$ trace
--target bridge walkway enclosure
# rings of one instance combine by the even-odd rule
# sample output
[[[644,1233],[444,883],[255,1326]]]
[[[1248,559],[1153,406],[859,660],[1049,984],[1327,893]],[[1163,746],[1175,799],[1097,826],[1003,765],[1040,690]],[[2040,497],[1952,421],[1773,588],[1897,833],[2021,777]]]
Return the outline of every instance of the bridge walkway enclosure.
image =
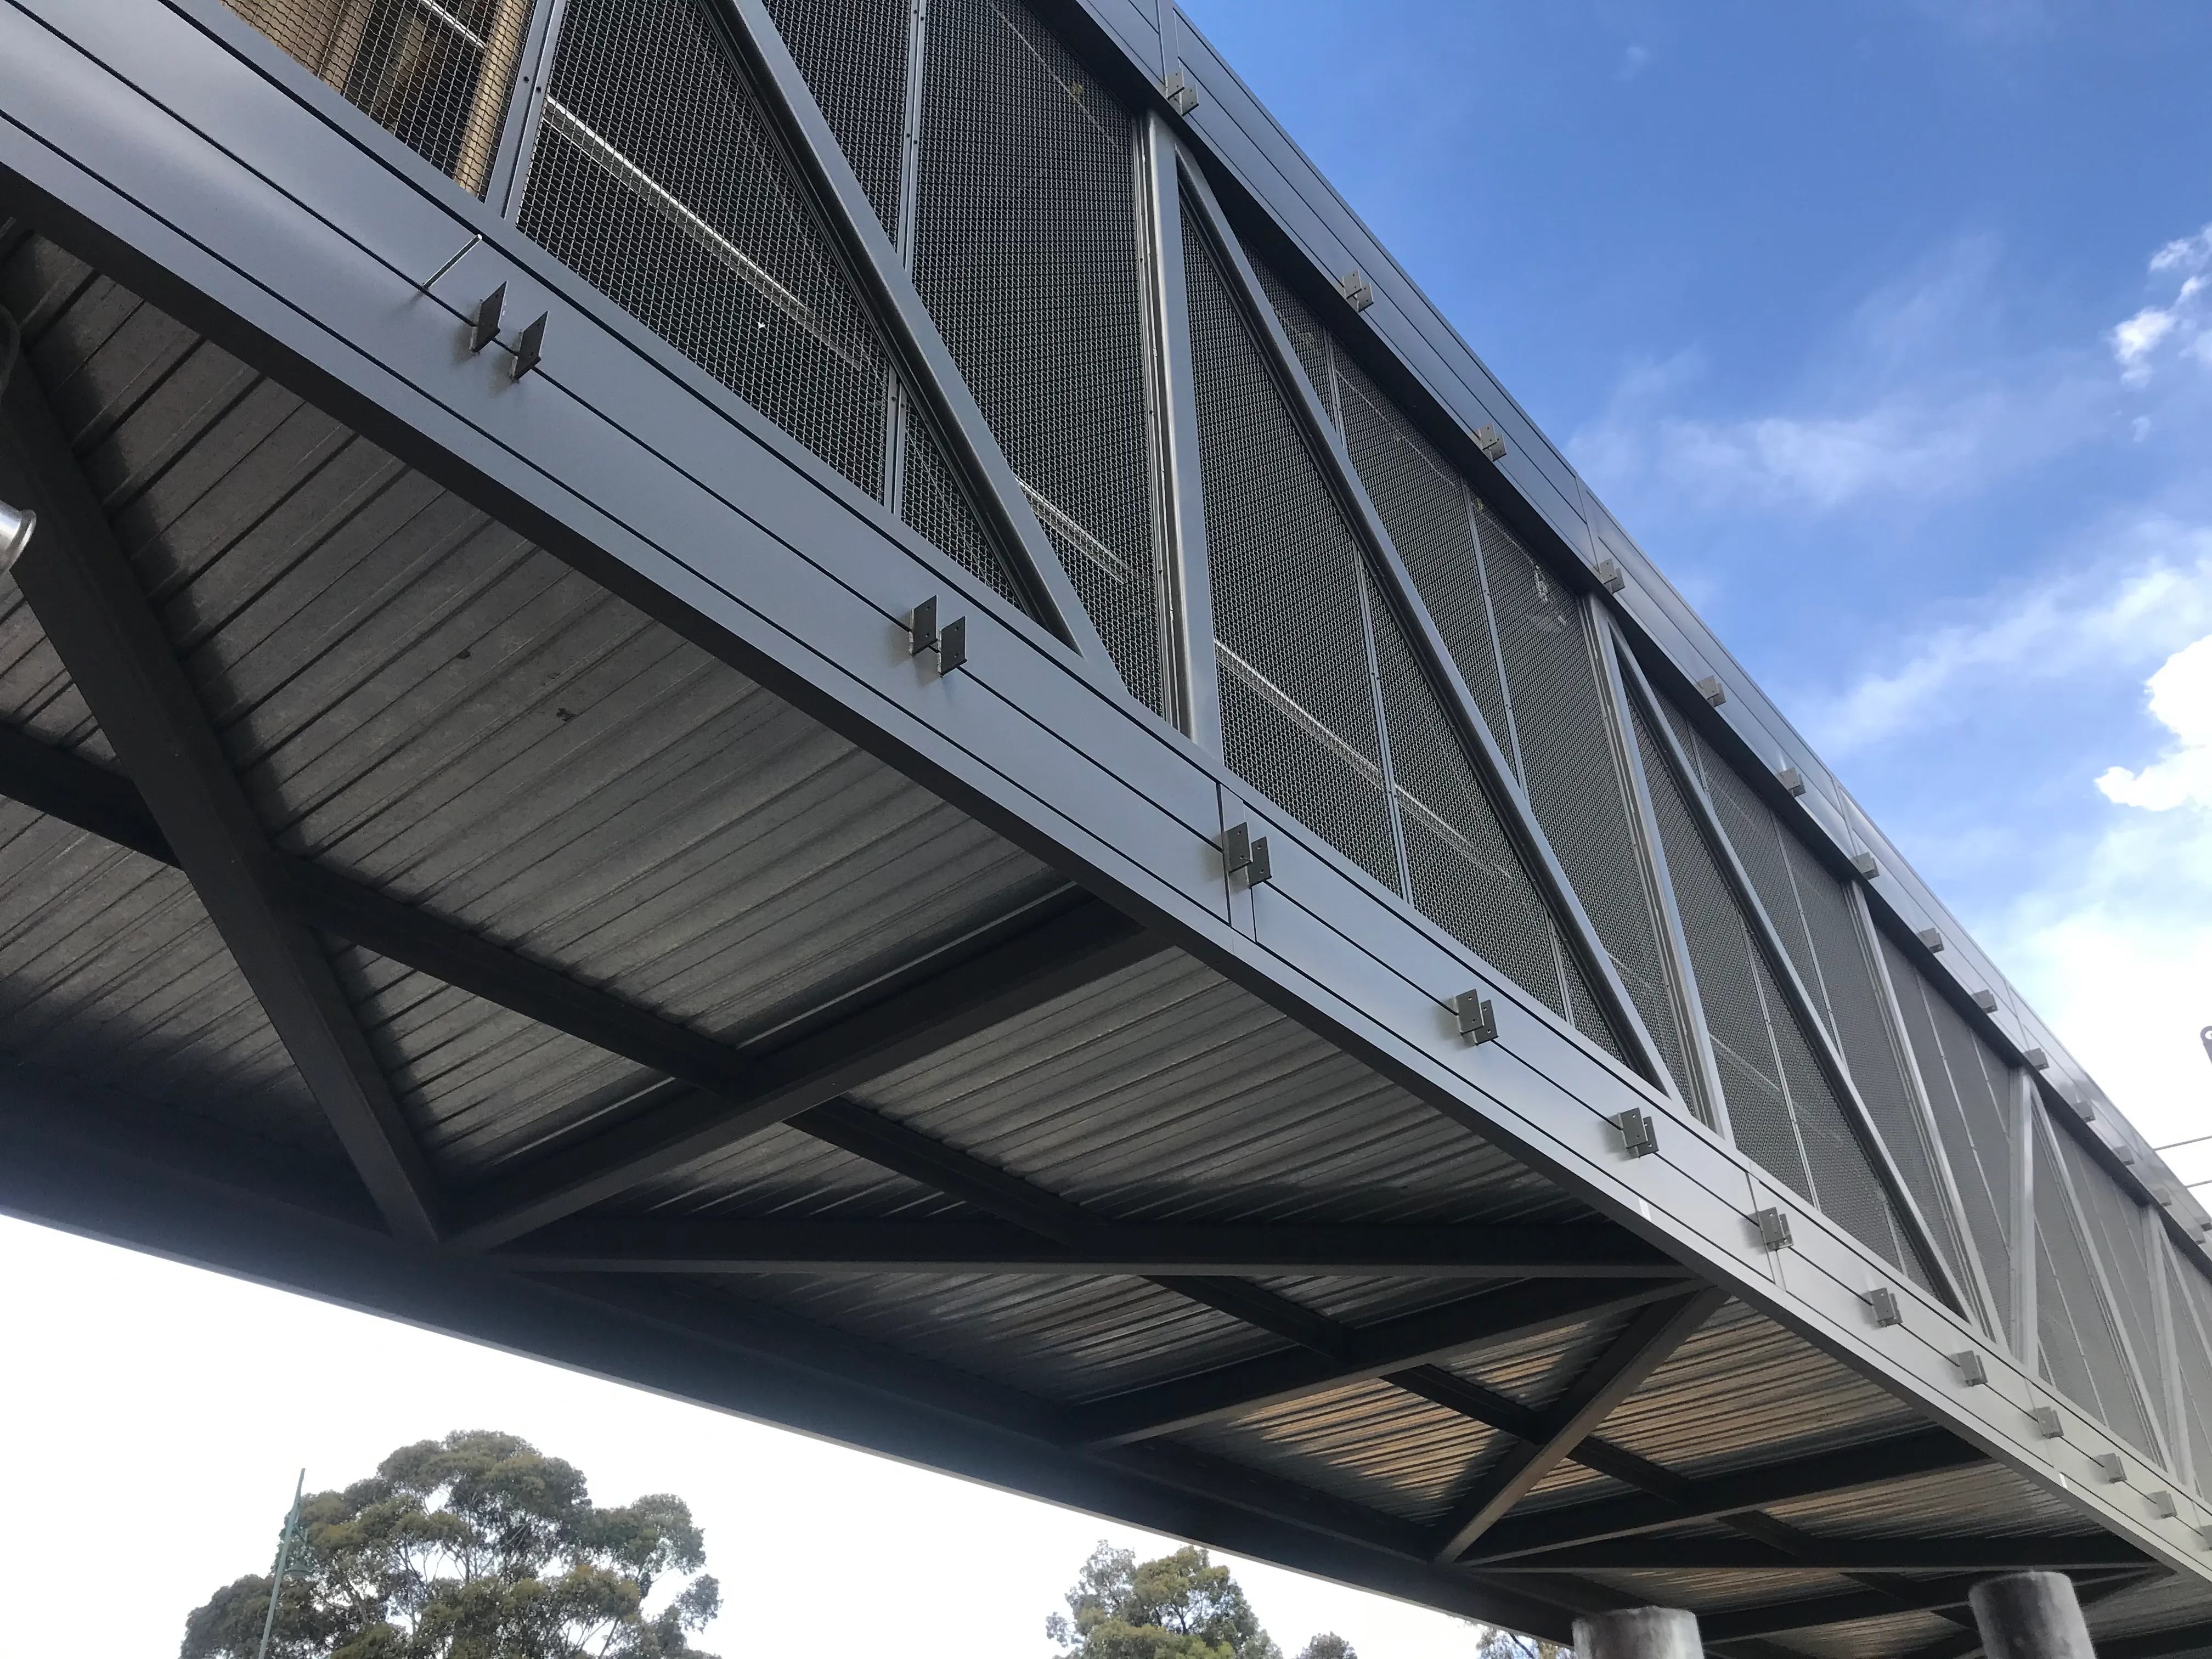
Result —
[[[1729,1654],[1966,1656],[1980,1577],[2033,1568],[2071,1574],[2107,1659],[2212,1650],[2212,1273],[2203,1212],[1185,19],[1133,0],[0,0],[0,499],[38,515],[0,590],[0,1201],[13,1212],[1557,1639],[1577,1615],[1655,1601],[1689,1609]]]

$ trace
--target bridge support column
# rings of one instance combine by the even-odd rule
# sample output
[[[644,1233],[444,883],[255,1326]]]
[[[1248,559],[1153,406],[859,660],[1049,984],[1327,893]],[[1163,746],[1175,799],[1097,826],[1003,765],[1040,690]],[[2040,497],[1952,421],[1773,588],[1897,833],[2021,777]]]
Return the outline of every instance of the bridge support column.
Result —
[[[1997,1576],[1974,1585],[1969,1595],[1987,1659],[2094,1659],[2094,1651],[2073,1583],[2064,1573],[2034,1571]]]
[[[1644,1606],[1576,1619],[1573,1628],[1576,1659],[1702,1659],[1702,1645],[1696,1615],[1683,1609]]]

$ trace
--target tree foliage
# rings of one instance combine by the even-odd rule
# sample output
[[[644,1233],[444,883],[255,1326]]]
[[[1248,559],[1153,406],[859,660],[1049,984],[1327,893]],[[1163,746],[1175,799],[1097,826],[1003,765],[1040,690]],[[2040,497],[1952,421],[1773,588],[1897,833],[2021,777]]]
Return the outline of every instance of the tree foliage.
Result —
[[[1114,1548],[1102,1540],[1066,1596],[1068,1613],[1050,1615],[1046,1631],[1071,1659],[1281,1659],[1280,1650],[1265,1632],[1228,1568],[1212,1565],[1205,1549],[1187,1546],[1170,1555],[1139,1564],[1133,1550]]]
[[[1348,1640],[1333,1632],[1318,1633],[1311,1638],[1297,1659],[1358,1659],[1356,1650]]]
[[[719,1586],[704,1572],[703,1538],[681,1498],[657,1493],[615,1509],[595,1506],[580,1471],[509,1434],[460,1431],[396,1449],[368,1480],[306,1498],[280,1595],[270,1659],[707,1659],[687,1641],[720,1611]],[[255,1659],[271,1589],[267,1574],[238,1578],[190,1615],[179,1659]],[[691,1574],[684,1588],[649,1617],[643,1605],[658,1584]]]
[[[1475,1659],[1573,1659],[1573,1649],[1569,1645],[1521,1634],[1492,1626],[1475,1625],[1479,1636]]]

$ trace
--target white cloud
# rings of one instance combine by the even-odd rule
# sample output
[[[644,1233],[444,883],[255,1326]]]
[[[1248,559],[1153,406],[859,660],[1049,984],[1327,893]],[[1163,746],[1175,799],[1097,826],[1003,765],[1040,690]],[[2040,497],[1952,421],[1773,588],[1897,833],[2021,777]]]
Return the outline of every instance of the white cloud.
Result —
[[[2195,236],[2173,240],[2165,245],[2149,260],[2148,268],[2153,273],[2178,269],[2193,272],[2203,271],[2212,266],[2212,224],[2209,224]]]
[[[1626,48],[1621,64],[1616,73],[1616,79],[1624,82],[1633,80],[1640,75],[1648,64],[1650,56],[1649,50],[1643,46],[1632,44]]]
[[[1946,700],[1970,684],[2055,678],[2090,670],[2122,669],[2154,660],[2212,628],[2212,527],[2181,526],[2153,518],[2137,523],[2062,574],[2027,591],[1982,622],[1937,628],[1913,640],[1897,665],[1869,672],[1806,720],[1809,733],[1824,752],[1838,757],[1916,726],[1934,723]]]
[[[2160,812],[2186,805],[2212,808],[2212,635],[2175,653],[2148,682],[2149,712],[2172,733],[2172,742],[2164,756],[2139,772],[2115,765],[2096,780],[2099,789],[2115,803]]]
[[[2151,257],[2147,266],[2154,276],[2178,271],[2186,274],[2171,301],[2147,305],[2109,331],[2106,340],[2126,382],[2138,386],[2152,378],[2154,354],[2169,338],[2177,338],[2180,349],[2212,367],[2212,331],[2207,331],[2199,297],[2206,290],[2206,270],[2212,268],[2212,224],[2197,234],[2169,241]]]
[[[2075,860],[2045,889],[2023,896],[1993,939],[2012,976],[2131,1121],[2158,1143],[2212,1131],[2212,1072],[2196,1033],[2212,1020],[2212,635],[2173,653],[2148,680],[2150,709],[2174,738],[2165,755],[2139,772],[2114,766],[2096,781],[2106,797],[2130,811],[2110,822],[2083,858]],[[2175,1155],[2174,1166],[2185,1180],[2212,1175],[2212,1162],[2202,1151]]]

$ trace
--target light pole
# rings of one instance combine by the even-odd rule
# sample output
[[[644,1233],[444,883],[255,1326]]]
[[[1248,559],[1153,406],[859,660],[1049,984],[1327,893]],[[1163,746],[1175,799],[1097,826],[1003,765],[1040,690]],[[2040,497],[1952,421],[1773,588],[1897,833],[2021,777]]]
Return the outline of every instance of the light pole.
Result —
[[[295,1483],[295,1491],[281,1539],[258,1652],[257,1659],[267,1659],[276,1614],[277,1604],[298,1519],[304,1486],[304,1467]]]

